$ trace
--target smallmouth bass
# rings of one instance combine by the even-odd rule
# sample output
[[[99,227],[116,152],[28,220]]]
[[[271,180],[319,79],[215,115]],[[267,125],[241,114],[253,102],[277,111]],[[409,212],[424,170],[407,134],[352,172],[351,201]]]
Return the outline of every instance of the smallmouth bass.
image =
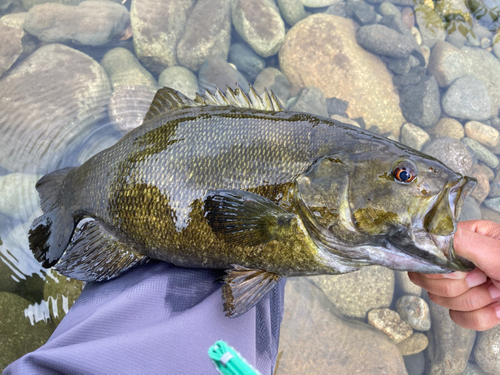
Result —
[[[431,273],[471,270],[474,265],[454,254],[452,238],[463,201],[476,185],[475,179],[455,173],[439,161],[399,143],[358,128],[315,115],[285,111],[273,94],[266,92],[259,97],[251,86],[248,95],[240,89],[207,93],[192,100],[168,87],[158,91],[141,126],[128,133],[113,146],[97,154],[79,167],[62,169],[42,177],[36,185],[44,215],[34,221],[29,232],[30,248],[44,267],[55,267],[62,275],[86,281],[100,281],[112,278],[133,266],[155,259],[185,267],[226,269],[223,288],[224,308],[229,317],[239,316],[251,308],[284,277],[352,272],[363,266],[378,264],[394,269]]]

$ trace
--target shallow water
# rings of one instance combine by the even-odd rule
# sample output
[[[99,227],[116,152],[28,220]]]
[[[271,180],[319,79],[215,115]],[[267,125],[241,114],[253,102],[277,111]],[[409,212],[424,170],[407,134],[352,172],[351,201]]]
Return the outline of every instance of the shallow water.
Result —
[[[26,11],[43,0],[0,0],[0,43],[3,34],[15,47],[0,47],[0,298],[1,314],[9,314],[16,323],[7,331],[13,337],[23,337],[13,343],[0,337],[1,367],[44,343],[81,291],[82,283],[69,280],[39,266],[28,247],[27,231],[33,219],[41,214],[34,184],[41,176],[56,169],[78,165],[115,142],[140,122],[156,89],[167,83],[190,96],[196,91],[219,86],[251,83],[258,87],[270,86],[288,108],[334,116],[334,109],[327,109],[324,99],[334,97],[350,103],[343,114],[363,127],[424,150],[443,134],[460,140],[469,147],[449,157],[458,157],[457,166],[479,178],[482,183],[464,211],[465,218],[484,218],[500,222],[500,181],[498,177],[500,82],[500,22],[495,1],[467,1],[468,6],[455,0],[414,4],[408,0],[394,0],[395,5],[382,7],[376,2],[344,2],[322,0],[291,1],[277,1],[281,11],[264,0],[252,0],[256,6],[246,8],[249,23],[265,36],[262,42],[249,41],[247,35],[240,17],[229,11],[231,0],[214,2],[211,10],[199,11],[207,1],[126,0],[106,13],[114,22],[107,33],[82,29],[68,38],[69,31],[57,31],[60,44],[38,30],[35,21],[26,22]],[[288,304],[282,329],[278,373],[326,372],[336,363],[320,360],[326,356],[342,360],[342,372],[374,372],[368,361],[348,360],[358,345],[372,345],[374,356],[384,353],[387,373],[398,372],[404,365],[411,374],[442,370],[448,373],[462,373],[467,365],[471,372],[477,362],[486,371],[500,373],[500,357],[485,360],[474,357],[474,334],[452,327],[435,307],[431,314],[434,325],[427,334],[432,342],[426,349],[403,359],[393,342],[369,341],[366,315],[369,309],[387,307],[395,310],[398,297],[421,292],[404,285],[405,276],[386,270],[358,276],[338,276],[335,282],[316,278],[287,285]],[[380,23],[397,29],[387,16],[393,14],[407,28],[400,36],[417,35],[408,45],[412,52],[374,47],[380,40],[353,41],[352,36],[360,25]],[[164,32],[169,43],[154,60],[143,39],[154,38],[158,24],[169,24]],[[195,38],[206,25],[220,25],[207,32],[206,40]],[[77,16],[60,13],[57,17],[76,17],[97,17],[89,10]],[[455,99],[460,96],[476,100],[470,108]],[[474,77],[471,84],[452,86],[464,76]],[[437,126],[440,118],[456,119],[452,126]],[[302,325],[304,330],[318,334],[300,337],[294,329]],[[209,50],[220,60],[204,64]],[[436,77],[437,83],[418,86],[430,77]],[[420,100],[423,111],[407,109]],[[188,67],[192,72],[168,68],[173,65]],[[316,351],[300,350],[313,341]],[[463,140],[465,136],[477,140],[480,147]],[[332,336],[331,330],[342,330],[344,337]],[[261,74],[264,68],[280,69],[287,78],[270,69]],[[315,18],[319,13],[329,14],[329,19]],[[316,294],[316,303],[308,299],[310,293]],[[422,10],[416,23],[414,11]],[[467,124],[472,119],[484,125]],[[462,352],[462,358],[447,353]],[[369,282],[367,288],[352,289]],[[339,32],[331,38],[325,32]],[[404,13],[401,19],[393,9]],[[349,39],[353,45],[342,47]],[[129,27],[129,13],[134,20]],[[499,337],[498,327],[492,337]],[[303,16],[304,20],[290,27]]]

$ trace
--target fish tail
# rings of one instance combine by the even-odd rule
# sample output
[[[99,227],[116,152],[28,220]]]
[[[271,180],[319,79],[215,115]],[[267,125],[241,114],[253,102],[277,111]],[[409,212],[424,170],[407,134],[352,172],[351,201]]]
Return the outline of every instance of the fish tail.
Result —
[[[70,167],[68,168],[60,169],[44,176],[37,182],[36,187],[40,197],[42,210],[44,214],[34,220],[29,231],[29,245],[36,259],[41,262],[43,267],[48,268],[56,264],[62,255],[70,239],[75,227],[74,221],[71,215],[62,203],[62,188],[63,182],[69,171],[74,168]]]

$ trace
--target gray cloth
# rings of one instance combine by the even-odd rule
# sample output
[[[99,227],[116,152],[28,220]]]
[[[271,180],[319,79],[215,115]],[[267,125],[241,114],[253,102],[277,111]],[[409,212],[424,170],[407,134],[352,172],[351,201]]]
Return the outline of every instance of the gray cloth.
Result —
[[[283,314],[284,280],[250,311],[239,318],[230,319],[225,316],[222,308],[221,283],[213,281],[224,274],[220,271],[182,268],[159,262],[138,267],[111,281],[87,284],[78,300],[44,346],[12,363],[5,369],[4,374],[153,374],[218,374],[207,354],[209,347],[219,340],[223,340],[233,347],[251,364],[263,374],[273,374],[277,354],[280,324]]]

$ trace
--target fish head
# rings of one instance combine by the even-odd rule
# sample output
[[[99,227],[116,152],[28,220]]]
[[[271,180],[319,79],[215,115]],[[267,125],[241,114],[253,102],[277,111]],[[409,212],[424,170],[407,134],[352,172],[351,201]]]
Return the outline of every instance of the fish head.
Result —
[[[462,205],[477,183],[476,179],[458,174],[436,159],[395,142],[367,141],[348,151],[326,155],[316,160],[305,173],[296,179],[295,206],[309,234],[317,246],[332,254],[338,263],[350,267],[378,264],[395,269],[429,273],[441,273],[453,270],[467,271],[473,268],[472,264],[455,253],[452,239],[455,232]]]

